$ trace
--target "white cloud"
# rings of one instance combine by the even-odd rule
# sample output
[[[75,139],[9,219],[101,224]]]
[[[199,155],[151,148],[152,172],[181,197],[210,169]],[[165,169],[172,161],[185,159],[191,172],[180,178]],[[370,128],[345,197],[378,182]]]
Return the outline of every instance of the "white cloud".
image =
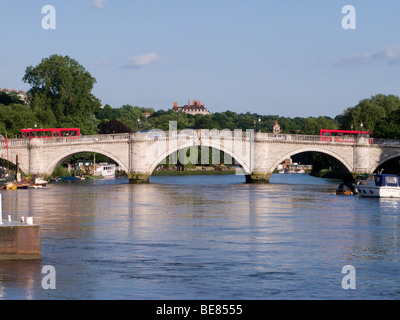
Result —
[[[102,58],[102,59],[97,60],[93,62],[90,64],[90,68],[94,69],[95,68],[101,67],[103,65],[107,63],[107,59],[106,58]]]
[[[341,66],[352,65],[356,65],[367,64],[372,63],[376,61],[386,61],[387,64],[396,64],[400,65],[400,45],[394,45],[379,51],[373,52],[366,52],[345,57],[340,59],[333,64],[336,65]]]
[[[124,67],[131,68],[138,68],[143,67],[156,62],[160,61],[162,59],[155,53],[149,53],[145,54],[137,55],[131,58],[129,64]]]
[[[105,4],[108,0],[96,0],[92,3],[91,7],[98,9],[102,9],[103,8]]]

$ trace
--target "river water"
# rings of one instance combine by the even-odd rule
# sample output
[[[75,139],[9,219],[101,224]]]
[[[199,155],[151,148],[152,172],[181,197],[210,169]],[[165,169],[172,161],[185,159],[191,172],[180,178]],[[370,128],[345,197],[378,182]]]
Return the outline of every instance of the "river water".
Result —
[[[152,177],[148,185],[131,185],[126,178],[91,181],[53,183],[42,189],[3,191],[3,219],[11,214],[13,221],[30,215],[42,227],[42,259],[35,261],[0,261],[0,299],[149,299],[228,299],[232,300],[311,299],[400,299],[400,235],[400,200],[367,199],[354,196],[340,196],[333,194],[339,182],[301,174],[283,175],[275,174],[268,185],[245,185],[243,176],[164,176]],[[42,288],[42,266],[54,266],[56,290]],[[352,281],[357,287],[345,290],[342,286],[342,280],[347,274],[341,271],[347,264],[354,268]]]

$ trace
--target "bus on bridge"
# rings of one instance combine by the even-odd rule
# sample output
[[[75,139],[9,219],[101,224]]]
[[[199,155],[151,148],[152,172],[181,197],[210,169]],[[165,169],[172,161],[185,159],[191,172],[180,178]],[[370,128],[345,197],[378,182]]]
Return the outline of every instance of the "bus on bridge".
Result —
[[[47,139],[59,138],[76,139],[80,136],[80,129],[78,128],[49,128],[41,129],[36,128],[34,129],[21,129],[21,138],[24,139],[40,138]]]
[[[320,141],[330,141],[350,143],[355,143],[356,139],[360,137],[369,138],[369,142],[372,144],[374,142],[373,137],[373,132],[369,131],[364,131],[342,130],[335,130],[321,129],[320,132]],[[333,136],[333,141],[332,139]]]

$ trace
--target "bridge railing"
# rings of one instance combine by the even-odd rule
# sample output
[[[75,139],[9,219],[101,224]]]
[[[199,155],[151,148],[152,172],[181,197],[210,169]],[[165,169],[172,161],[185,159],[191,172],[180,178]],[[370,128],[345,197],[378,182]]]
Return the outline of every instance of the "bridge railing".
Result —
[[[27,142],[25,139],[7,139],[7,143],[9,148],[12,147],[26,146]],[[0,142],[0,149],[6,148],[6,144],[4,139],[1,139]]]
[[[125,140],[129,139],[130,135],[129,133],[124,133],[122,134],[114,134],[92,135],[86,135],[75,137],[68,137],[46,138],[41,140],[43,140],[43,144],[64,143],[84,142],[103,141]]]
[[[337,140],[333,139],[336,137],[325,137],[313,135],[286,134],[261,133],[256,133],[255,137],[257,141],[270,140],[276,141],[295,142],[300,142],[323,143],[354,143],[354,139]]]
[[[374,138],[374,144],[381,145],[387,145],[400,146],[400,140],[390,139],[378,139]]]
[[[341,137],[326,137],[315,135],[284,134],[262,133],[259,132],[255,133],[251,130],[247,131],[237,130],[210,130],[202,129],[198,130],[188,129],[177,131],[168,131],[154,130],[147,132],[108,134],[96,135],[90,135],[75,137],[47,138],[40,139],[41,143],[48,144],[86,142],[93,142],[125,140],[147,140],[176,139],[215,138],[254,139],[257,141],[269,141],[298,142],[321,143],[342,144],[346,145],[363,143],[362,144],[394,146],[400,146],[400,140],[373,138],[362,138],[358,139]],[[8,148],[28,146],[30,139],[8,139]],[[0,139],[0,150],[6,148],[5,139]]]

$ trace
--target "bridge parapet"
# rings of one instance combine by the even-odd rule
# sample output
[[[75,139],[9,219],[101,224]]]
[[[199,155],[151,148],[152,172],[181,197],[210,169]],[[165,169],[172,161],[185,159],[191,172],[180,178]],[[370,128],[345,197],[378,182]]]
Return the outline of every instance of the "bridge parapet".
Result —
[[[9,148],[13,147],[17,147],[26,146],[28,143],[29,142],[25,139],[7,139],[7,143]],[[0,149],[6,148],[6,146],[5,139],[1,139],[3,140],[0,140]]]
[[[326,137],[315,135],[256,133],[252,130],[226,130],[186,129],[169,131],[155,130],[144,132],[98,135],[92,135],[73,137],[25,139],[8,139],[8,151],[6,147],[4,139],[0,140],[0,157],[14,161],[18,158],[21,170],[27,173],[42,174],[51,174],[55,167],[64,159],[73,154],[83,152],[92,152],[104,154],[119,164],[121,168],[131,174],[134,179],[140,181],[147,181],[153,170],[167,157],[171,160],[181,156],[184,160],[201,147],[201,155],[207,155],[203,158],[209,160],[207,152],[211,148],[210,155],[214,162],[214,151],[223,151],[226,155],[235,159],[238,164],[244,169],[245,175],[250,175],[251,181],[263,182],[268,181],[271,173],[282,161],[296,154],[304,152],[317,152],[326,154],[336,159],[349,172],[372,172],[380,165],[386,161],[400,156],[400,140],[361,138],[356,139],[340,137]],[[219,154],[215,152],[215,159],[220,159]]]
[[[147,132],[126,133],[114,134],[90,135],[84,135],[76,137],[41,138],[42,143],[46,145],[51,144],[85,142],[97,142],[121,140],[125,140],[148,141],[173,138],[178,139],[196,138],[200,139],[205,138],[236,138],[249,139],[253,136],[257,142],[261,142],[266,141],[312,143],[318,143],[343,144],[347,145],[352,144],[364,144],[377,145],[400,146],[400,140],[375,138],[363,138],[329,137],[324,137],[317,135],[283,134],[263,133],[258,132],[254,133],[252,129],[245,132],[241,130],[231,130],[185,129],[178,131],[173,131],[151,130]],[[20,147],[30,144],[33,139],[8,139],[8,147]],[[6,147],[4,138],[0,142],[0,149]]]

